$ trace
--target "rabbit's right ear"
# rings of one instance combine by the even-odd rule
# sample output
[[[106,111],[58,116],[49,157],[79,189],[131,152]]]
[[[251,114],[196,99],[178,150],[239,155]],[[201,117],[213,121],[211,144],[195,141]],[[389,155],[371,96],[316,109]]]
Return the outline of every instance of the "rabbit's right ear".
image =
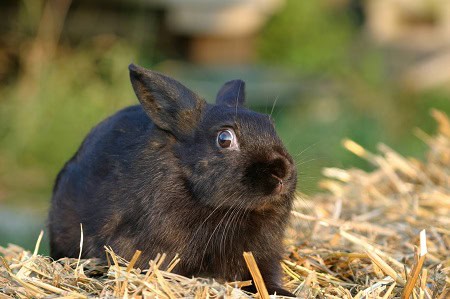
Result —
[[[157,126],[162,129],[170,132],[178,138],[191,134],[201,117],[202,112],[206,102],[192,91],[177,81],[161,74],[157,72],[151,71],[136,65],[129,64],[130,78],[133,88],[143,108]]]
[[[231,107],[243,106],[245,101],[245,82],[241,80],[233,80],[224,84],[219,91],[216,97],[216,104]]]

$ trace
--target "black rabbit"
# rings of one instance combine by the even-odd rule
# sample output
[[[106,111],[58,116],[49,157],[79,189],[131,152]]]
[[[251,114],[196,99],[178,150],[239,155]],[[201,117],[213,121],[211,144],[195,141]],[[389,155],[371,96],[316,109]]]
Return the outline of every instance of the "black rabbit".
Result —
[[[169,258],[179,253],[181,260],[174,271],[185,276],[205,276],[227,281],[252,279],[243,258],[243,251],[252,251],[270,293],[293,295],[281,288],[281,272],[280,261],[283,250],[282,239],[289,216],[296,186],[296,166],[276,133],[270,117],[244,108],[244,81],[236,80],[226,83],[218,93],[215,105],[209,104],[193,92],[175,80],[153,71],[131,64],[129,68],[132,85],[141,105],[125,108],[102,122],[91,131],[75,155],[66,164],[56,179],[49,216],[51,255],[54,259],[79,256],[80,224],[83,223],[84,235],[83,257],[103,257],[105,245],[111,246],[116,253],[129,259],[137,249],[143,252],[137,266],[144,267],[159,253],[167,253]]]

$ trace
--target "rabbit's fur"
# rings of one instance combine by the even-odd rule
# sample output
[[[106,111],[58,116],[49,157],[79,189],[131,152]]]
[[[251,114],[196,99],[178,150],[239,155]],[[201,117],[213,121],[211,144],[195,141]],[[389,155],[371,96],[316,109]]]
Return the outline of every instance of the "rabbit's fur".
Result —
[[[281,286],[281,271],[280,264],[283,234],[289,217],[296,185],[296,170],[293,161],[277,135],[270,117],[244,108],[244,81],[236,80],[226,83],[217,95],[216,105],[208,104],[193,92],[178,82],[164,75],[133,65],[129,66],[131,82],[141,105],[125,108],[102,122],[91,131],[73,158],[68,161],[57,177],[49,215],[51,255],[54,259],[79,256],[80,222],[84,230],[83,257],[104,257],[104,245],[110,246],[118,254],[129,260],[137,249],[143,251],[137,266],[148,267],[148,261],[160,253],[168,253],[168,262],[177,252],[182,260],[173,271],[186,276],[205,276],[227,281],[252,279],[243,258],[243,251],[253,252],[269,291],[289,295]],[[222,148],[219,144],[229,133],[219,138],[218,134],[228,129],[235,134],[234,147]]]

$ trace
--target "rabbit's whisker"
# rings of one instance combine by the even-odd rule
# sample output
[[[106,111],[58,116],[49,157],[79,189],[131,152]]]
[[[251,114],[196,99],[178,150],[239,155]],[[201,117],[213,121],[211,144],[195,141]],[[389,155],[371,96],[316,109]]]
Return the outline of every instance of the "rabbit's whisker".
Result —
[[[219,252],[221,261],[222,257],[225,250],[226,241],[230,236],[230,239],[233,239],[233,235],[228,235],[227,233],[235,220],[236,220],[241,208],[246,203],[243,201],[239,201],[242,197],[242,195],[240,195],[237,200],[237,204],[229,218],[224,228],[220,242]],[[225,260],[223,264],[223,266],[227,264]]]
[[[279,98],[279,96],[277,96],[274,101],[272,107],[270,114],[271,118],[274,111],[276,105]]]
[[[299,153],[293,156],[296,158],[297,158],[302,155],[302,154],[306,152],[313,147],[314,147],[319,143],[317,142],[314,143],[308,146]]]
[[[205,245],[201,260],[199,269],[202,269],[204,257],[205,257],[209,244],[211,241],[214,235],[217,230],[221,225],[223,223],[227,216],[233,208],[236,203],[234,203],[226,212],[219,222],[215,227],[208,240],[206,244]]]
[[[294,164],[297,166],[297,167],[302,165],[308,163],[318,160],[317,158],[312,158],[312,159],[301,161],[300,161]]]
[[[191,246],[191,243],[195,241],[195,238],[199,232],[202,228],[204,224],[208,221],[208,219],[212,217],[213,214],[217,211],[227,202],[227,198],[223,198],[221,201],[214,209],[203,221],[198,227],[190,239],[189,242],[186,243],[185,248],[187,248]],[[234,194],[233,195],[234,197]]]
[[[235,118],[236,120],[238,110],[239,98],[241,91],[242,86],[242,82],[240,82],[239,85],[238,91],[236,96],[235,105]]]
[[[241,214],[238,218],[235,224],[232,229],[232,232],[230,236],[239,237],[239,229],[244,222],[243,221],[245,218],[247,213],[249,213],[250,209],[249,209],[252,203],[251,202],[247,202],[249,203],[244,204],[241,209],[242,213]],[[230,239],[230,247],[233,248],[233,239]],[[238,230],[235,236],[235,231],[236,229]]]

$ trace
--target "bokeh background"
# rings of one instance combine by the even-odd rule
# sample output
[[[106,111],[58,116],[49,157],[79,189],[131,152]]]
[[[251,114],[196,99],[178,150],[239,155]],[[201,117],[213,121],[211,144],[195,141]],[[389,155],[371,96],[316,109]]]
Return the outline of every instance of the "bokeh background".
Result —
[[[317,193],[321,168],[326,166],[370,168],[365,163],[343,149],[340,141],[349,137],[374,152],[378,143],[383,142],[405,155],[420,157],[425,146],[413,133],[415,126],[429,132],[435,128],[429,114],[431,106],[450,113],[450,1],[444,0],[203,0],[1,0],[0,5],[0,246],[12,242],[32,249],[41,229],[45,228],[45,220],[54,179],[66,160],[72,156],[84,137],[95,124],[122,107],[137,103],[129,82],[127,66],[131,61],[174,77],[211,101],[222,84],[228,80],[238,78],[246,80],[248,105],[254,109],[274,115],[278,132],[299,164],[299,190],[307,194]],[[43,252],[49,249],[44,241]]]

